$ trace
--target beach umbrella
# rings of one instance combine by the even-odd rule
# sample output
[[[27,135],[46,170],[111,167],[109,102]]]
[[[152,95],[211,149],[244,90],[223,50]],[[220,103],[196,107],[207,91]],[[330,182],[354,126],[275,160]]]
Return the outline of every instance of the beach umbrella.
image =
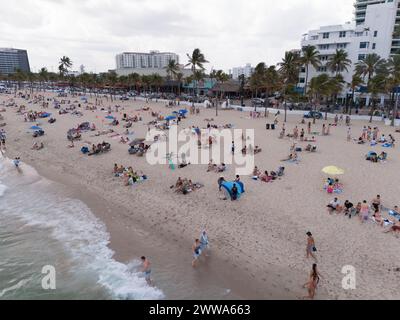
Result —
[[[144,142],[145,140],[146,139],[138,138],[134,140],[129,144],[132,148],[133,147]]]
[[[178,111],[180,112],[178,113],[182,114],[186,114],[189,112],[187,110],[183,109]]]
[[[107,119],[114,120],[114,117],[110,115],[109,115],[105,117]]]
[[[330,175],[342,175],[346,172],[344,170],[335,166],[328,166],[322,169],[323,174],[324,173]]]
[[[178,111],[173,111],[172,113],[174,114],[178,114]]]
[[[41,130],[43,129],[37,126],[33,126],[28,129],[33,130]]]
[[[168,116],[164,119],[167,121],[173,120],[176,119],[176,116],[174,116],[170,115],[172,116]]]

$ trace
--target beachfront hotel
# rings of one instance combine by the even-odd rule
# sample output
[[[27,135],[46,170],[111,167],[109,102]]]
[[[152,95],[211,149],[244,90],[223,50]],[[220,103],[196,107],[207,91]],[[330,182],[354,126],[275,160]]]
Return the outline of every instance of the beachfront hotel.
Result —
[[[243,67],[235,67],[230,70],[230,74],[231,74],[233,79],[237,80],[242,75],[243,75],[247,78],[250,78],[254,71],[254,67],[251,66],[251,64],[247,64]]]
[[[17,69],[19,69],[24,72],[30,72],[30,68],[28,56],[27,51],[25,50],[10,48],[0,48],[0,74],[6,75],[15,73]]]
[[[399,0],[357,0],[355,4],[355,17],[354,22],[348,22],[342,25],[323,26],[318,29],[309,31],[308,33],[303,35],[300,46],[305,47],[310,45],[316,47],[320,54],[321,66],[316,69],[310,66],[308,80],[309,81],[314,77],[324,73],[328,72],[326,65],[329,60],[335,53],[337,49],[344,49],[348,54],[348,58],[352,61],[352,65],[346,73],[345,69],[342,74],[347,83],[351,82],[355,64],[370,54],[377,53],[382,59],[387,59],[393,54],[400,52],[400,39],[393,39],[393,33],[396,25],[400,24],[400,5]],[[300,75],[300,80],[299,87],[304,88],[306,75],[304,68]]]
[[[162,76],[166,76],[166,71],[165,69],[170,61],[175,60],[175,62],[179,64],[179,55],[175,53],[168,52],[150,51],[149,53],[133,52],[126,52],[116,55],[116,72],[119,76],[132,74],[133,73],[137,73],[141,75],[145,75],[158,74]]]

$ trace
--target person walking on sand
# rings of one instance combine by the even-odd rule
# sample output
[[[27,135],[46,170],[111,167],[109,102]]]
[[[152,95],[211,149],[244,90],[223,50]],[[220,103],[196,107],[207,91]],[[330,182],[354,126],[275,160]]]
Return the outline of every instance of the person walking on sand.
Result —
[[[192,262],[192,267],[195,268],[198,260],[201,254],[201,244],[199,239],[196,239],[193,245],[192,246],[193,259]]]
[[[235,152],[235,144],[233,140],[232,142],[231,149],[233,155]]]
[[[317,261],[317,259],[315,255],[315,253],[317,250],[315,246],[315,241],[313,237],[311,232],[307,232],[307,243],[306,252],[306,256],[307,260],[310,256],[316,261]]]
[[[209,239],[206,231],[204,229],[200,236],[200,248],[201,252],[204,252],[206,257],[208,257],[207,250],[208,252],[209,243]]]
[[[313,264],[310,274],[308,282],[303,285],[303,288],[307,288],[308,290],[308,296],[304,296],[304,298],[313,299],[314,299],[315,295],[321,276],[317,269],[317,264]]]
[[[149,260],[145,257],[143,256],[141,257],[142,265],[142,271],[144,274],[145,279],[148,285],[152,286],[151,273],[151,264]]]

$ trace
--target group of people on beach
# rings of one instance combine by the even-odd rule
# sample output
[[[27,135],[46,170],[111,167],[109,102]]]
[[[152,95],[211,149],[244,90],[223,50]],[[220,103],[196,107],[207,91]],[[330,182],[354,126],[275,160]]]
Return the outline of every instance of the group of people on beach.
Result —
[[[113,173],[115,177],[122,177],[124,182],[124,186],[131,186],[141,181],[147,180],[147,176],[141,172],[134,171],[132,167],[126,167],[122,165],[114,164]]]
[[[369,126],[364,126],[361,135],[356,142],[361,145],[366,143],[370,143],[371,146],[375,146],[379,144],[379,143],[383,144],[384,147],[389,147],[394,148],[395,146],[395,141],[396,141],[392,134],[389,134],[386,138],[385,134],[380,134],[380,131],[378,127],[373,128]]]
[[[327,206],[328,212],[331,214],[335,212],[338,214],[342,213],[350,219],[353,217],[358,216],[362,224],[363,223],[367,223],[368,221],[372,221],[378,225],[382,227],[390,227],[384,232],[393,232],[397,234],[400,233],[400,212],[398,206],[394,206],[394,208],[390,210],[384,208],[381,203],[381,196],[377,195],[369,204],[366,199],[354,206],[354,204],[347,199],[342,206],[338,198],[334,198]],[[390,217],[386,218],[382,216],[382,211],[385,209],[387,211]]]

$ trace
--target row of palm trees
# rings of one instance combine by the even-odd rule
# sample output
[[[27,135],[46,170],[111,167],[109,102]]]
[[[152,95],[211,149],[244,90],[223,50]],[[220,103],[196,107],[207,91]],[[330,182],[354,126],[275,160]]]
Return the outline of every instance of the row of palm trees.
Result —
[[[284,101],[286,122],[286,100],[292,96],[298,94],[296,89],[300,79],[299,75],[301,71],[305,72],[303,97],[315,103],[315,107],[322,102],[331,100],[335,104],[339,95],[346,87],[351,89],[352,94],[351,99],[346,99],[346,109],[351,115],[351,109],[354,105],[355,92],[361,87],[365,87],[367,92],[370,96],[371,110],[371,121],[376,108],[376,100],[379,94],[387,93],[391,98],[390,110],[393,110],[392,125],[397,114],[398,104],[396,97],[397,89],[400,85],[400,55],[394,55],[386,61],[376,54],[370,54],[354,65],[355,72],[350,83],[345,83],[342,73],[352,67],[352,63],[346,51],[339,49],[323,64],[320,58],[320,54],[314,46],[303,47],[302,53],[296,51],[286,52],[285,56],[277,66],[268,66],[264,63],[259,63],[256,67],[254,72],[248,81],[251,92],[262,93],[267,97],[274,93],[279,92]],[[315,69],[325,67],[327,71],[309,80],[309,76],[311,67]],[[268,99],[265,99],[265,107],[268,108]]]
[[[394,115],[397,115],[398,103],[395,98],[400,82],[400,55],[395,55],[386,61],[376,54],[370,54],[355,65],[355,70],[351,83],[345,83],[342,74],[345,70],[347,73],[352,64],[346,51],[339,49],[329,59],[324,66],[317,49],[313,46],[308,46],[303,48],[302,52],[293,51],[287,52],[281,62],[276,65],[268,66],[262,62],[257,65],[252,75],[248,80],[241,76],[240,81],[240,93],[243,99],[245,86],[256,96],[260,94],[268,97],[278,92],[283,100],[285,108],[285,122],[287,113],[287,100],[300,93],[296,90],[300,79],[299,75],[303,68],[305,73],[303,96],[316,106],[323,101],[331,101],[335,103],[339,94],[346,87],[350,88],[352,93],[351,99],[346,100],[352,104],[347,110],[351,115],[351,110],[354,105],[355,92],[363,85],[371,97],[371,122],[376,106],[377,94],[386,93],[391,96],[391,109]],[[172,92],[174,84],[180,96],[182,83],[192,84],[193,96],[199,95],[199,82],[206,77],[204,64],[209,63],[200,49],[195,49],[191,54],[187,54],[188,62],[186,66],[191,68],[192,74],[185,78],[176,60],[171,60],[165,68],[167,77],[163,78],[159,74],[141,75],[135,73],[124,76],[119,76],[113,71],[101,74],[85,73],[78,76],[69,76],[69,70],[74,66],[70,58],[64,56],[59,60],[58,74],[49,71],[45,68],[40,69],[38,73],[25,73],[20,70],[9,76],[0,78],[16,81],[19,85],[24,81],[30,82],[32,91],[34,81],[43,84],[49,82],[60,82],[68,83],[71,87],[80,86],[84,88],[114,88],[134,89],[139,92],[142,90],[159,91],[166,83],[170,83]],[[231,78],[221,70],[212,70],[208,77],[218,83],[223,84]],[[310,81],[309,76],[311,67],[315,69],[326,67],[326,72],[314,77]],[[265,111],[269,105],[269,99],[265,99]],[[223,92],[221,89],[220,96],[216,99],[223,99]]]

